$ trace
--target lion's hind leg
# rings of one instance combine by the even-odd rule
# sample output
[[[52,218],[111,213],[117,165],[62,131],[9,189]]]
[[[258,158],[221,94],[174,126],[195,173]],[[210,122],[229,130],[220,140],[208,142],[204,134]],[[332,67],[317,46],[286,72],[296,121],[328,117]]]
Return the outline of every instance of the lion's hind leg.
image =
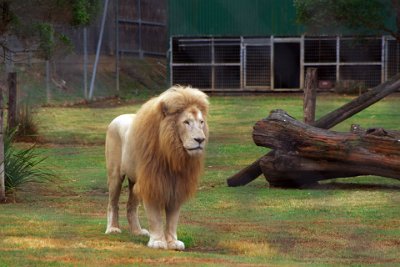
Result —
[[[108,181],[109,194],[109,198],[107,212],[107,228],[105,233],[107,234],[114,233],[121,233],[121,230],[119,226],[119,208],[118,204],[121,191],[122,183],[124,179],[124,177],[120,177],[118,174],[114,173],[115,174],[109,174]]]
[[[124,180],[125,176],[121,171],[122,143],[121,138],[118,131],[118,120],[113,120],[109,126],[107,131],[105,149],[106,162],[107,170],[108,186],[109,196],[107,210],[107,225],[106,234],[113,233],[120,233],[121,231],[119,225],[119,201],[121,190],[122,184]]]
[[[129,192],[129,196],[127,204],[127,217],[131,233],[138,235],[142,235],[149,236],[149,234],[148,230],[144,229],[141,228],[138,216],[138,212],[139,200],[134,191],[134,182],[129,179],[128,180],[129,183],[128,188]]]

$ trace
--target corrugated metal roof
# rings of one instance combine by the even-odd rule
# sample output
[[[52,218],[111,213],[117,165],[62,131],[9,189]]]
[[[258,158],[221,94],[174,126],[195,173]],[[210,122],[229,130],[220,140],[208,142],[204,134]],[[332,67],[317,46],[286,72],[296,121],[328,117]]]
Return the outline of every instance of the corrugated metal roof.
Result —
[[[295,19],[296,15],[292,0],[252,0],[250,1],[240,0],[169,0],[169,31],[170,35],[201,35],[230,36],[251,35],[255,36],[266,35],[291,36],[303,34],[303,28],[295,23]]]

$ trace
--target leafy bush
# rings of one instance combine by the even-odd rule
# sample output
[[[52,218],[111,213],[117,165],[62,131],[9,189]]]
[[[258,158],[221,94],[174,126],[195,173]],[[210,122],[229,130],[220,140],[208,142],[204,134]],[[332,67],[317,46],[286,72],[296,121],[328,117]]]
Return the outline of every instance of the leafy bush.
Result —
[[[23,185],[29,182],[42,182],[47,180],[54,176],[50,171],[42,167],[41,164],[46,158],[41,155],[36,149],[35,144],[27,148],[19,149],[12,143],[16,130],[7,132],[4,139],[4,154],[5,182],[6,192],[12,194],[15,200],[16,191]]]

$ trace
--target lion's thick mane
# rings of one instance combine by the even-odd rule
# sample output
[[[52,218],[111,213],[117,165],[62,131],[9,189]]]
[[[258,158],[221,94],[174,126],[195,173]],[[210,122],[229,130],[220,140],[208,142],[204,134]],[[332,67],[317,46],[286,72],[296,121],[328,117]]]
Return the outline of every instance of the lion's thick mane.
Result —
[[[177,119],[182,112],[193,107],[198,108],[206,119],[208,112],[208,98],[204,93],[196,89],[181,87],[173,87],[168,90],[159,96],[150,100],[141,107],[136,116],[133,130],[130,137],[133,138],[134,156],[136,167],[136,178],[135,191],[140,197],[149,202],[165,207],[173,206],[181,203],[185,201],[195,193],[198,183],[199,177],[203,169],[204,153],[199,156],[189,156],[185,150],[178,134],[178,130]],[[208,128],[205,120],[204,134],[208,139]]]

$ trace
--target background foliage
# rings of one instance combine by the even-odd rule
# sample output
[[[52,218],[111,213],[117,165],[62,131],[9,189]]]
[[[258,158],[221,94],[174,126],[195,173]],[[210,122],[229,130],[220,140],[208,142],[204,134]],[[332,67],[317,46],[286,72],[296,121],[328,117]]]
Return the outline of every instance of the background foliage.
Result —
[[[294,4],[296,8],[298,22],[307,26],[308,33],[315,33],[321,31],[328,32],[334,34],[340,34],[345,33],[346,29],[350,29],[358,31],[360,35],[383,34],[391,35],[400,42],[400,20],[399,16],[400,12],[400,0],[370,0],[366,1],[360,0],[295,0]],[[395,18],[396,24],[391,24],[389,18]]]
[[[0,45],[6,50],[13,50],[14,48],[10,43],[11,39],[16,38],[26,49],[37,50],[42,57],[46,59],[51,58],[54,52],[54,47],[58,44],[67,44],[67,38],[61,33],[57,31],[57,27],[61,25],[71,25],[78,26],[87,25],[96,17],[99,7],[99,0],[32,0],[28,1],[22,0],[0,0]]]

